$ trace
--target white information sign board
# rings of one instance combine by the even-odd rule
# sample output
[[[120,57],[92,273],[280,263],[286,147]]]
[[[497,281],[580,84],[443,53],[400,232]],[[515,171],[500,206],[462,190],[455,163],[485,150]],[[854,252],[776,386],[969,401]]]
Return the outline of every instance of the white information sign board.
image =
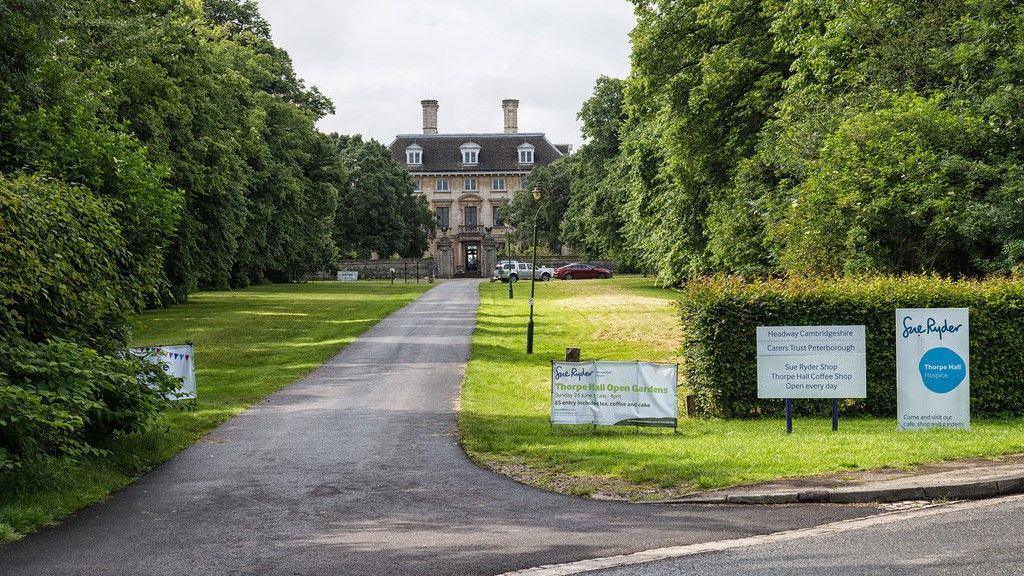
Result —
[[[197,397],[194,363],[194,353],[192,344],[137,348],[131,349],[131,353],[163,367],[164,371],[173,376],[182,380],[182,385],[176,392],[168,396],[171,399],[193,399]]]
[[[340,282],[353,282],[358,280],[358,271],[337,271],[337,280]]]
[[[897,405],[898,428],[905,430],[937,427],[967,429],[970,423],[969,320],[969,311],[965,308],[897,309],[896,314]]]
[[[757,328],[758,398],[866,398],[866,359],[865,326],[763,326]]]
[[[677,423],[677,403],[676,390],[678,365],[642,362],[594,361],[590,362],[553,362],[551,375],[552,389],[551,422],[555,424],[585,424],[659,426],[674,427]]]

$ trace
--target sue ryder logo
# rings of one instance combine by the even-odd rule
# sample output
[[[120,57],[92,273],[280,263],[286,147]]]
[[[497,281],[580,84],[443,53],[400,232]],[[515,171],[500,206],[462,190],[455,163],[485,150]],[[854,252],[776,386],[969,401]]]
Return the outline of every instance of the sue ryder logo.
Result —
[[[911,316],[905,316],[902,321],[903,327],[902,337],[907,338],[915,334],[938,334],[940,341],[946,333],[950,334],[957,333],[963,326],[963,324],[950,325],[945,318],[940,326],[937,319],[929,317],[924,325],[913,323]]]
[[[587,370],[576,367],[574,367],[567,371],[556,365],[555,372],[555,378],[559,380],[565,378],[575,378],[580,381],[584,378],[588,378],[594,374],[593,370]]]

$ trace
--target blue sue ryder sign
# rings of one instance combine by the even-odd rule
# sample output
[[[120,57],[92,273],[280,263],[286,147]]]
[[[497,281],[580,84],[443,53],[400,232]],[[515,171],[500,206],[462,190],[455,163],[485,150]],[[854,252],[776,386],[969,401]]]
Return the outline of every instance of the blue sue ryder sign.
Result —
[[[936,427],[967,429],[970,423],[969,314],[967,308],[945,308],[941,309],[897,309],[896,314],[897,395],[898,427],[905,430]]]
[[[591,362],[552,362],[552,397],[551,424],[631,425],[644,426],[673,427],[677,426],[677,403],[676,390],[678,365],[644,362],[595,361]]]

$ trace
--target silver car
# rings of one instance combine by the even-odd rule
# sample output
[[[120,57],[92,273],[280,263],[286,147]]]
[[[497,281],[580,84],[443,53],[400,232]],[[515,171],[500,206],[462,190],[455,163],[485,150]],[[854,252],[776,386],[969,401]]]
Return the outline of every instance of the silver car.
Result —
[[[516,282],[521,279],[529,279],[532,268],[532,263],[506,260],[500,262],[494,269],[492,273],[492,280],[499,280],[503,282],[511,281]],[[546,281],[551,280],[554,276],[554,269],[546,266],[538,266],[534,273],[535,280]]]

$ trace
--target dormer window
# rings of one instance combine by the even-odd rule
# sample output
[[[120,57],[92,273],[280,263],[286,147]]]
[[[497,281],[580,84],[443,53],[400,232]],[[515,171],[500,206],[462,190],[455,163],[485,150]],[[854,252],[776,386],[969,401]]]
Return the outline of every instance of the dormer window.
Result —
[[[460,149],[462,157],[462,163],[465,165],[475,165],[478,163],[479,157],[480,146],[472,142],[468,142],[459,147]]]
[[[406,148],[406,152],[407,162],[408,165],[422,165],[422,149],[419,145],[413,144]]]
[[[518,147],[518,162],[521,164],[534,164],[534,147],[528,143],[524,143]]]

